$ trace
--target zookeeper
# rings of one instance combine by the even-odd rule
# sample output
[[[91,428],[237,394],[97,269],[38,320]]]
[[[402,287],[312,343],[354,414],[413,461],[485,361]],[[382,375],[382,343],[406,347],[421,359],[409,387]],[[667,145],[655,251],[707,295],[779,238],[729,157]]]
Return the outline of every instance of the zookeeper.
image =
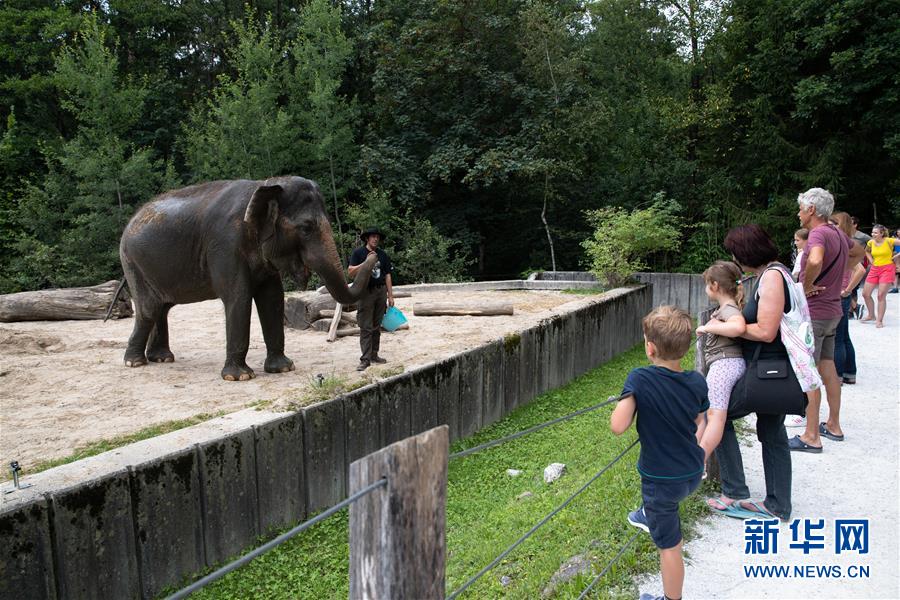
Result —
[[[349,275],[355,278],[360,266],[370,254],[376,253],[378,258],[373,269],[366,293],[359,299],[357,319],[360,330],[360,341],[361,355],[357,371],[363,371],[373,363],[380,364],[388,362],[379,355],[381,327],[381,322],[388,306],[394,306],[391,275],[392,265],[389,256],[377,246],[384,238],[384,233],[375,226],[364,231],[359,235],[364,245],[354,250],[349,260]]]

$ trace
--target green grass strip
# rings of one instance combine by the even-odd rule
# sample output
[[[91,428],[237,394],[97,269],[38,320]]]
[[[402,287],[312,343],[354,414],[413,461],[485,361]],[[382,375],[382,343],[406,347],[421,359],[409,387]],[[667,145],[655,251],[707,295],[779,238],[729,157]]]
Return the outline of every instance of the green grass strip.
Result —
[[[186,419],[169,421],[142,429],[137,432],[98,441],[79,447],[69,456],[43,461],[30,468],[23,467],[24,471],[29,475],[105,452],[139,441],[159,436],[170,432],[188,427],[225,415],[227,411],[222,410],[215,413],[197,415]]]
[[[447,589],[450,593],[485,566],[593,476],[637,437],[633,429],[618,438],[609,431],[610,406],[450,463],[449,468],[447,518]],[[638,455],[636,447],[568,506],[463,594],[461,598],[537,598],[561,564],[575,555],[587,553],[594,563],[594,573],[580,576],[556,590],[555,598],[576,598],[636,531],[626,522],[626,514],[640,504],[640,480],[634,466]],[[349,557],[347,511],[340,512],[196,594],[194,598],[322,599],[347,597]],[[492,440],[592,405],[619,392],[630,369],[648,364],[641,345],[563,387],[545,394],[495,424],[452,446],[451,452]],[[632,579],[638,574],[658,570],[657,552],[648,536],[642,535],[590,593],[592,598],[634,598],[638,594]],[[698,516],[706,513],[700,493],[683,503],[682,513],[687,540]],[[553,461],[567,464],[567,473],[551,486],[543,482],[543,469]],[[510,477],[505,471],[511,468],[522,470],[520,477]],[[685,357],[685,366],[693,365],[693,353]]]

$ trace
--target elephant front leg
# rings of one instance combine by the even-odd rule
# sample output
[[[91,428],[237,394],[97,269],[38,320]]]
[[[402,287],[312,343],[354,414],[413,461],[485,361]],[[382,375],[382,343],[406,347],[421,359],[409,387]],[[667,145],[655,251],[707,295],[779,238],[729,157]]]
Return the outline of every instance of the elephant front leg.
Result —
[[[281,373],[295,370],[294,362],[284,355],[285,342],[284,333],[284,293],[280,278],[274,276],[260,287],[254,297],[267,349],[267,357],[265,362],[264,369],[267,373]]]
[[[226,317],[226,361],[221,373],[223,379],[230,381],[245,381],[255,377],[255,373],[246,363],[246,357],[249,347],[250,322],[251,314],[251,301],[249,297],[230,299],[225,301]]]

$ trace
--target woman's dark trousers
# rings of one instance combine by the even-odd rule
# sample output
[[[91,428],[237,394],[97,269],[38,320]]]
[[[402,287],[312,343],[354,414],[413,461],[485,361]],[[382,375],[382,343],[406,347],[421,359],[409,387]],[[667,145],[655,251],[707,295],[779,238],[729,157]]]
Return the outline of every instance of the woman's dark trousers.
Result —
[[[792,474],[791,455],[784,423],[784,415],[757,415],[757,435],[762,447],[762,457],[766,488],[765,507],[783,520],[788,519],[792,511],[791,500],[791,488]],[[750,497],[749,489],[746,484],[740,448],[732,421],[728,420],[726,424],[722,440],[716,451],[716,456],[719,461],[723,495],[733,499],[746,499]]]
[[[846,377],[851,380],[855,381],[857,370],[855,356],[855,350],[849,335],[849,313],[851,301],[851,297],[842,298],[842,304],[843,316],[837,327],[835,335],[835,366],[839,377]]]

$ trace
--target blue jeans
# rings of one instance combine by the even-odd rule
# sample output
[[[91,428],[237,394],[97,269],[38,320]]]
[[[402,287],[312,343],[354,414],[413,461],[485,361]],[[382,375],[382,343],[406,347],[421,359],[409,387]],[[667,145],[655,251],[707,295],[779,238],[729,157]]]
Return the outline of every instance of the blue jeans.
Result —
[[[757,414],[757,435],[762,447],[762,458],[765,477],[766,495],[764,502],[767,509],[783,520],[788,520],[792,511],[791,500],[792,468],[791,455],[784,423],[784,415],[767,415]],[[730,419],[726,423],[722,439],[715,453],[719,463],[723,495],[736,500],[747,499],[751,496],[746,484],[740,448],[734,429],[733,423]]]
[[[839,377],[843,376],[847,376],[855,379],[857,370],[855,358],[855,350],[849,335],[849,313],[851,297],[842,298],[842,304],[843,316],[837,327],[835,335],[835,366]]]

